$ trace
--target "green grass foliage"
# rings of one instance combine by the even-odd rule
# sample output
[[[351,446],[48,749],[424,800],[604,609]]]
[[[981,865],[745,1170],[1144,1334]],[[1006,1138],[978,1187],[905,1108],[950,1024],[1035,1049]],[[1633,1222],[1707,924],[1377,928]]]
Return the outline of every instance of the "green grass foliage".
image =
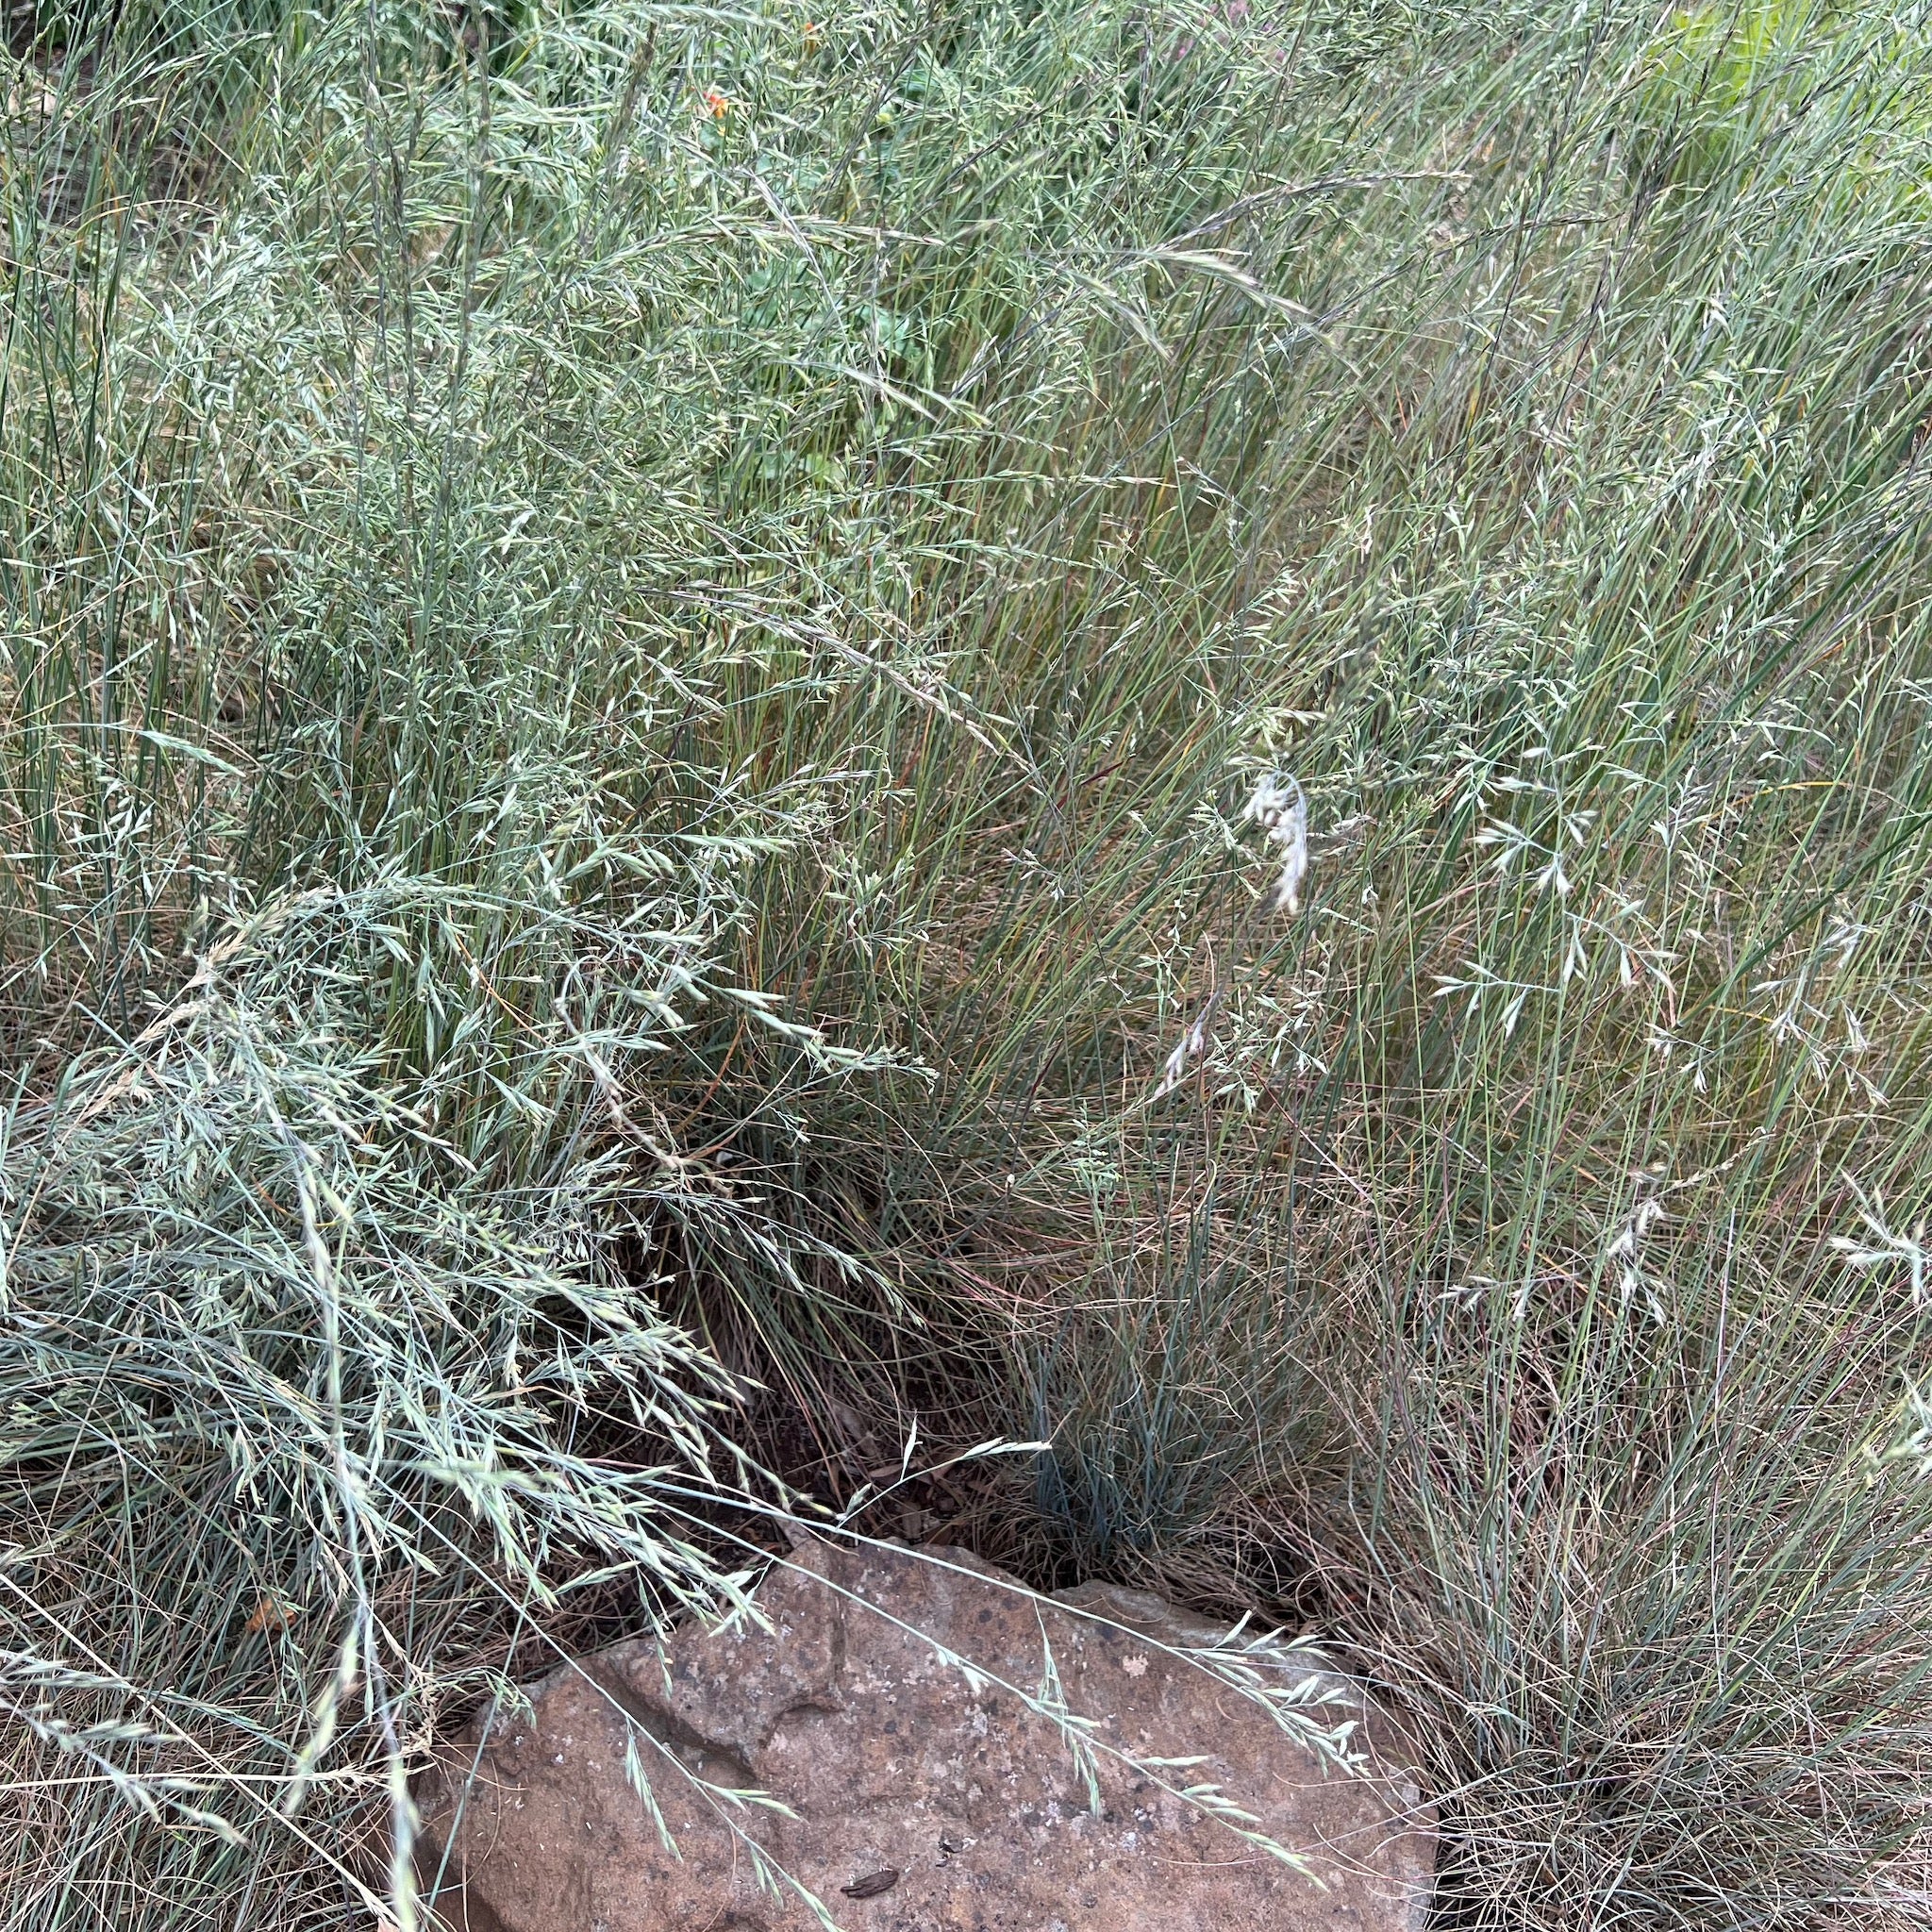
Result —
[[[924,1457],[1000,1434],[1052,1445],[997,1465],[1039,1574],[1101,1570],[1317,1626],[1408,1711],[1443,1819],[1444,1926],[1898,1928],[1932,1923],[1922,1822],[1932,1741],[1932,1482],[1924,1481],[1932,1097],[1932,46],[1923,14],[1241,0],[452,7],[378,0],[358,8],[78,16],[8,70],[0,472],[0,1024],[9,1049],[0,1166],[0,1918],[20,1928],[402,1925],[408,1775],[436,1727],[562,1647],[741,1594],[751,1384],[862,1473],[917,1415]],[[1304,788],[1312,867],[1291,911],[1249,799],[1271,772]]]

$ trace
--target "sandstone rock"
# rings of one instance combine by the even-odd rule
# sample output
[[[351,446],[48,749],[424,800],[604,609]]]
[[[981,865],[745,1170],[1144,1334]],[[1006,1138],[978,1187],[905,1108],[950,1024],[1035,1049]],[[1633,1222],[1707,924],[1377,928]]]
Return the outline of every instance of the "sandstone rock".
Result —
[[[1350,1682],[1302,1653],[1269,1653],[1257,1674],[1326,1700],[1311,1707],[1324,1725],[1358,1719],[1371,1775],[1330,1770],[1259,1705],[1174,1651],[1215,1645],[1226,1633],[1141,1593],[1097,1586],[1042,1600],[961,1551],[844,1550],[814,1542],[770,1574],[757,1598],[773,1628],[680,1629],[666,1642],[626,1642],[561,1669],[532,1689],[533,1719],[500,1709],[454,1742],[421,1790],[425,1875],[443,1924],[469,1932],[795,1932],[824,1924],[792,1883],[815,1894],[848,1932],[1413,1932],[1421,1925],[1435,1838],[1392,1735]],[[1203,1782],[1219,1784],[1267,1836],[1307,1858],[1307,1876],[1174,1793]],[[1094,1720],[1085,1752],[1026,1699]],[[1148,1760],[1198,1756],[1205,1765],[1159,1768]],[[976,1679],[935,1651],[935,1643],[975,1667]],[[779,1799],[791,1817],[741,1793]],[[790,1880],[760,1883],[759,1864]]]

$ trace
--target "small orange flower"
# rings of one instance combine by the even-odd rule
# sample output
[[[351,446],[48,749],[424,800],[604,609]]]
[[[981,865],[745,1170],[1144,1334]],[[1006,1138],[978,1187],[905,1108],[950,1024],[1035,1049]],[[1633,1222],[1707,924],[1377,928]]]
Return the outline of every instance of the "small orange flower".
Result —
[[[719,122],[725,120],[731,110],[732,104],[728,97],[717,90],[707,90],[704,95],[704,105],[713,119]]]
[[[808,20],[804,24],[803,36],[808,50],[815,50],[820,45],[823,36],[823,26],[815,21]]]

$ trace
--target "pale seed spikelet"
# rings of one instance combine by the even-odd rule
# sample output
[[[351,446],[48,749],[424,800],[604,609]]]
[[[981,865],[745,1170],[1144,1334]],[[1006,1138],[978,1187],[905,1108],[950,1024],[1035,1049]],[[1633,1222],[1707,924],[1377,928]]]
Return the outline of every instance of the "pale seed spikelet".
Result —
[[[1162,1077],[1151,1098],[1158,1100],[1176,1090],[1184,1079],[1191,1063],[1205,1054],[1208,1041],[1209,1023],[1219,997],[1217,993],[1203,1008],[1184,1034],[1164,1063]]]
[[[1303,789],[1295,777],[1269,775],[1260,781],[1247,807],[1245,814],[1262,826],[1269,841],[1282,847],[1285,861],[1274,896],[1274,908],[1298,913],[1301,891],[1309,871],[1307,806]]]
[[[1281,847],[1283,866],[1270,901],[1273,909],[1299,913],[1302,890],[1309,871],[1307,806],[1304,791],[1295,776],[1272,774],[1261,778],[1245,809],[1245,815],[1262,826],[1268,843]],[[1161,1076],[1150,1098],[1157,1101],[1174,1091],[1187,1077],[1190,1068],[1206,1055],[1212,1020],[1224,993],[1217,986],[1165,1060]]]

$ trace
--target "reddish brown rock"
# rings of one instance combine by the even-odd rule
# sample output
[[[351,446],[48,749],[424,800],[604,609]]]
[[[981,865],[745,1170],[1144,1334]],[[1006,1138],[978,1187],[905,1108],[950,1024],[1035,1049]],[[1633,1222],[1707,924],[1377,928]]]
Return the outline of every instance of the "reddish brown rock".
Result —
[[[762,1583],[757,1600],[772,1628],[681,1629],[667,1643],[624,1643],[558,1671],[531,1690],[534,1718],[500,1712],[456,1742],[419,1795],[438,1911],[446,1924],[475,1932],[793,1932],[823,1924],[799,1887],[852,1932],[1407,1932],[1420,1927],[1435,1842],[1413,1785],[1355,1686],[1299,1652],[1256,1659],[1258,1676],[1323,1700],[1309,1707],[1324,1725],[1357,1718],[1370,1775],[1329,1769],[1256,1701],[1174,1651],[1211,1646],[1224,1634],[1146,1595],[1097,1586],[1042,1600],[960,1551],[836,1550],[813,1543]],[[1253,1816],[1255,1829],[1307,1860],[1306,1875],[1174,1793],[1211,1782]],[[1092,1720],[1091,1749],[1070,1749],[1067,1729],[1027,1700]],[[1149,1760],[1200,1756],[1205,1765],[1159,1768]]]

